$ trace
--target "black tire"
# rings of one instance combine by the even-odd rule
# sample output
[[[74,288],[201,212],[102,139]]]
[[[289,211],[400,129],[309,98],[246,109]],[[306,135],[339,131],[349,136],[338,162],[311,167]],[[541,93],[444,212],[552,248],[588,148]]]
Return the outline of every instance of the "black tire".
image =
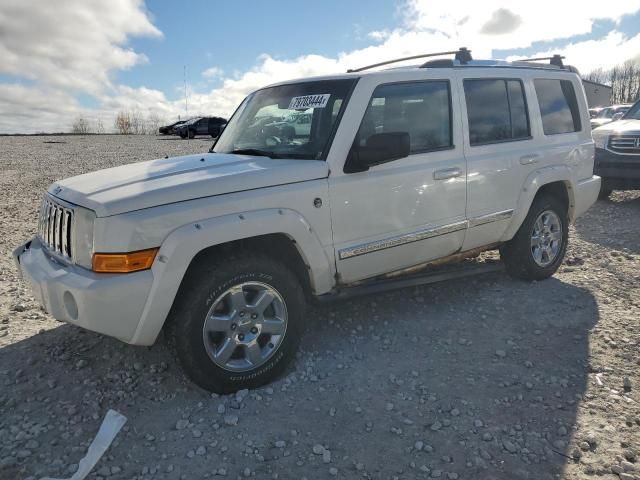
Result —
[[[191,139],[195,138],[195,132],[193,130],[189,130],[188,132],[188,136],[190,140]]]
[[[609,199],[610,196],[613,190],[604,186],[601,186],[598,197],[599,200],[604,200]]]
[[[300,338],[305,307],[303,290],[299,280],[286,266],[262,254],[239,253],[220,257],[198,259],[198,264],[191,269],[183,284],[167,321],[166,335],[169,341],[174,347],[183,370],[192,381],[206,390],[222,394],[232,393],[242,389],[253,389],[273,381],[282,373],[295,356]],[[213,302],[231,287],[251,281],[267,284],[278,291],[285,303],[288,319],[284,337],[278,347],[263,364],[252,370],[236,372],[225,369],[215,363],[207,353],[203,338],[204,321]]]
[[[179,134],[182,139],[186,139],[187,137],[187,133],[183,131],[182,130]]]
[[[535,198],[524,221],[515,235],[511,240],[500,247],[500,254],[509,275],[515,278],[529,281],[546,279],[554,274],[562,263],[565,255],[568,242],[568,226],[567,205],[556,197],[548,194],[541,194]],[[544,211],[553,211],[560,220],[562,236],[561,244],[556,256],[549,265],[541,266],[535,261],[531,245],[531,240],[536,220]]]

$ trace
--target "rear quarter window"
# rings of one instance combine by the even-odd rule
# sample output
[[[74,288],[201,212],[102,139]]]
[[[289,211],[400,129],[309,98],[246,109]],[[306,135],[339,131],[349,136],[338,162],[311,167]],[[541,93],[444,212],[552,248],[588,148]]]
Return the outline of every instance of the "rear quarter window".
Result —
[[[551,135],[576,132],[581,130],[581,123],[579,109],[576,94],[572,82],[568,80],[548,79],[535,79],[534,84],[542,118],[543,130],[545,135]]]
[[[472,146],[526,139],[530,138],[530,131],[528,114],[525,96],[522,82],[517,79],[465,79],[464,88],[467,110],[469,130],[469,141]]]

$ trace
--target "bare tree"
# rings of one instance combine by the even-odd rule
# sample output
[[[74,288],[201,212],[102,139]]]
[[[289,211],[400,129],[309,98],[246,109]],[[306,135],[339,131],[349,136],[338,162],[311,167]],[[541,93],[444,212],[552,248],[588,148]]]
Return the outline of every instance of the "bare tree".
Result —
[[[82,116],[78,116],[72,125],[72,133],[77,134],[86,134],[90,133],[89,121]]]
[[[98,118],[97,118],[94,123],[93,129],[94,133],[99,134],[104,134],[105,132],[105,128],[102,119]]]
[[[592,71],[585,75],[583,75],[583,79],[589,81],[597,83],[606,84],[610,83],[610,72],[606,71],[601,68],[599,68]]]
[[[130,113],[126,111],[119,111],[115,119],[114,125],[116,132],[120,134],[127,135],[132,133],[132,122]]]
[[[632,103],[640,98],[640,60],[630,60],[615,66],[609,70],[597,69],[582,77],[587,80],[605,84],[612,86],[612,95],[610,100],[612,104],[621,103]]]
[[[143,115],[138,109],[134,109],[130,114],[131,124],[131,133],[138,135],[142,135],[146,133],[146,127]]]
[[[156,112],[151,112],[147,118],[147,133],[153,135],[157,134],[161,123],[161,119]]]

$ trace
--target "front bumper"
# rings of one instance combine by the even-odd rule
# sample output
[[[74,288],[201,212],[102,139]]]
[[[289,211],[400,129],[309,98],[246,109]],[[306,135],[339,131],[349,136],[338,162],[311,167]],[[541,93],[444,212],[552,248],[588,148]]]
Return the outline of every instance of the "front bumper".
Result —
[[[596,148],[595,153],[594,173],[602,177],[603,184],[606,188],[619,189],[640,189],[640,155],[633,155],[617,154],[605,149]]]
[[[36,237],[14,250],[13,255],[22,277],[30,284],[35,298],[54,318],[106,335],[111,336],[128,343],[132,342],[153,282],[153,273],[149,270],[126,274],[103,274],[95,273],[78,266],[65,264],[51,256]]]

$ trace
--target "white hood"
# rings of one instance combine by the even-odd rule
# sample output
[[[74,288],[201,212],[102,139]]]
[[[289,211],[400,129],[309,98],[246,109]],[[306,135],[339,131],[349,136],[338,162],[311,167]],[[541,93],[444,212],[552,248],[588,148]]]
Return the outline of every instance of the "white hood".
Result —
[[[171,203],[216,195],[318,179],[327,177],[329,170],[326,162],[313,160],[290,160],[231,154],[207,153],[140,162],[72,177],[53,184],[49,187],[49,193],[66,201],[95,211],[98,218]]]
[[[622,119],[617,121],[608,123],[594,130],[594,132],[601,133],[618,133],[635,132],[640,131],[640,120],[632,119]]]

